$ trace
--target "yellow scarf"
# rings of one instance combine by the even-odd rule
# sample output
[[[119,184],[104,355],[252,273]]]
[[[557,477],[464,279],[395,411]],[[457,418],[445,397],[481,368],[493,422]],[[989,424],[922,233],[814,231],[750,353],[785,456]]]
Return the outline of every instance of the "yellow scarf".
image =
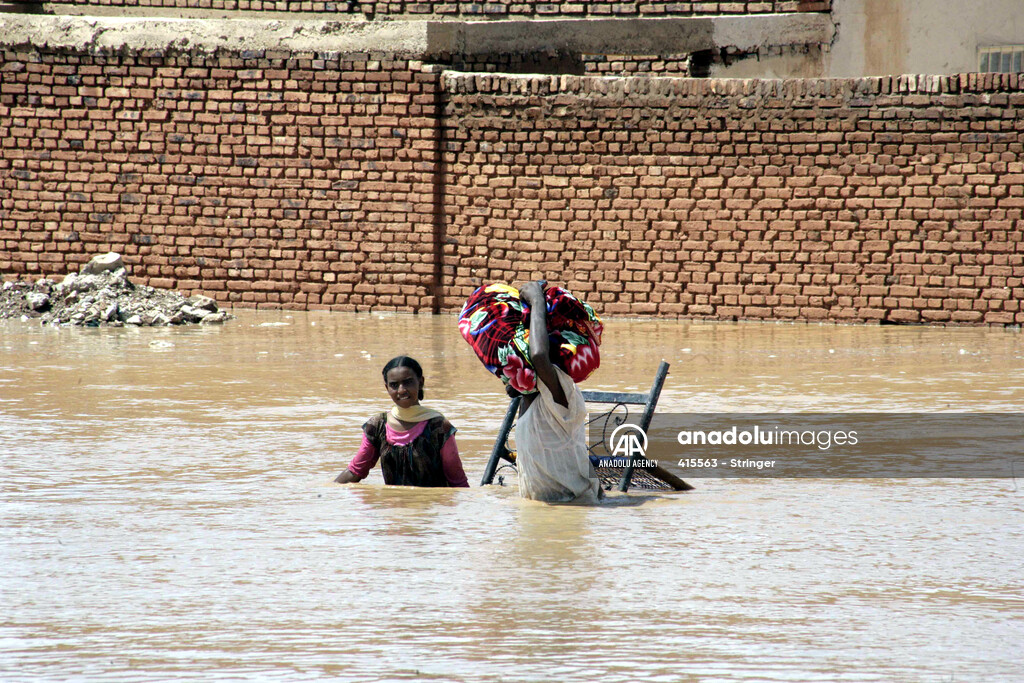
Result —
[[[418,404],[407,408],[402,408],[395,405],[388,414],[388,420],[396,429],[403,430],[406,428],[400,423],[417,423],[438,417],[442,417],[441,413],[433,409]]]

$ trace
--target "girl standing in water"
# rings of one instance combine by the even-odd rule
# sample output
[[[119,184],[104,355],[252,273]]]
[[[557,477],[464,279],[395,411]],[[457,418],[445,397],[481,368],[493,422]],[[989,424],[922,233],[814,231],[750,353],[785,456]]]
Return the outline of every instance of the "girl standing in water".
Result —
[[[400,356],[389,361],[382,371],[386,390],[395,404],[391,410],[371,417],[363,426],[363,439],[357,454],[342,473],[335,480],[336,484],[362,481],[379,458],[385,484],[395,485],[439,487],[468,487],[468,482],[462,466],[454,436],[456,430],[440,412],[419,405],[423,395],[424,378],[421,366],[416,360],[406,356]]]

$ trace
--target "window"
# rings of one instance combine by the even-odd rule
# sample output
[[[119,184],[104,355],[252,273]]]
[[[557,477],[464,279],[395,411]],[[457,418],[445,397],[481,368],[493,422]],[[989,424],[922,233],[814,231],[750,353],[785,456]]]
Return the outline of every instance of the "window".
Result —
[[[979,48],[979,71],[983,73],[1024,73],[1024,46],[1001,46],[997,47]]]

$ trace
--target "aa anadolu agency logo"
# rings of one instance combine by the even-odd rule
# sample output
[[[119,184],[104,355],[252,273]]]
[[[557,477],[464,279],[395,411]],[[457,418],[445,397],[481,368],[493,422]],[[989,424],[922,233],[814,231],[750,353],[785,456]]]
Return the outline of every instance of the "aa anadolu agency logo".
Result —
[[[628,467],[631,462],[637,467],[652,467],[657,466],[657,462],[646,460],[646,454],[649,443],[647,433],[637,425],[627,423],[620,425],[613,430],[609,439],[611,461],[603,464],[614,467]]]

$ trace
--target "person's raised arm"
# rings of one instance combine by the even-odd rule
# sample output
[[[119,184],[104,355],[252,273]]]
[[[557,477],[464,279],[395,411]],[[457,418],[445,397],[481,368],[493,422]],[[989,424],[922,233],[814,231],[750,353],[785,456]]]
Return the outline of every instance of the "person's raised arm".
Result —
[[[530,306],[529,334],[530,360],[537,378],[547,386],[555,402],[564,407],[568,408],[568,401],[554,366],[549,358],[549,343],[546,312],[547,306],[543,288],[547,281],[540,280],[526,284],[520,291],[521,298]]]

